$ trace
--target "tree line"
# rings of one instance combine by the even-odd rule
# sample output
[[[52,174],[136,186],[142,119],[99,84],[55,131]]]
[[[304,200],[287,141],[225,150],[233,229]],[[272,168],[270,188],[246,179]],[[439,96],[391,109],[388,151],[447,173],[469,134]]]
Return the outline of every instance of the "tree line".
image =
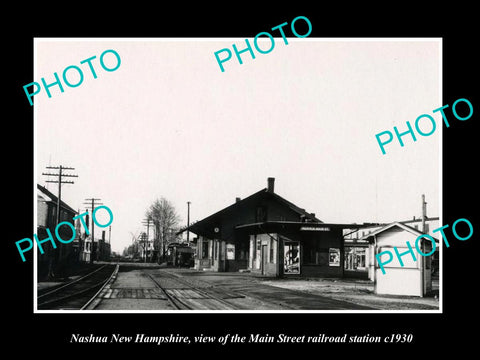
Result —
[[[149,230],[153,232],[153,250],[151,247],[151,242],[148,248],[146,231],[141,232],[139,236],[132,235],[132,244],[125,248],[123,252],[123,257],[139,258],[143,253],[144,257],[142,260],[150,262],[156,262],[160,263],[165,260],[168,244],[181,241],[181,238],[175,234],[179,229],[179,224],[181,219],[174,206],[168,199],[162,197],[154,200],[145,211],[145,221],[149,221]],[[147,238],[152,239],[151,234]]]

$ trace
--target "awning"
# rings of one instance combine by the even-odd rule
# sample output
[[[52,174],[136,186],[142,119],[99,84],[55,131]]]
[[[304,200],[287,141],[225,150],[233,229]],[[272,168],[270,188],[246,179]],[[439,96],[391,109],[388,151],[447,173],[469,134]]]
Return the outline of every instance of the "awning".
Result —
[[[374,224],[370,223],[358,224],[323,223],[311,222],[302,222],[280,221],[266,221],[268,222],[263,222],[247,224],[237,225],[234,230],[245,231],[251,234],[258,234],[268,232],[294,231],[305,232],[321,232],[342,229],[356,229],[377,226],[381,226],[384,224]]]

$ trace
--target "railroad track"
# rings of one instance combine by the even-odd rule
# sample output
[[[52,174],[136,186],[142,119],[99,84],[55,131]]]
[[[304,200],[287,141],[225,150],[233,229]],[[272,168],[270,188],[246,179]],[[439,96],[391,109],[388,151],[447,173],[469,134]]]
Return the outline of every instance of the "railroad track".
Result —
[[[199,306],[205,306],[212,310],[237,310],[241,308],[225,299],[224,297],[233,298],[243,298],[244,296],[236,293],[228,292],[210,287],[201,288],[192,284],[184,278],[173,275],[168,272],[161,272],[161,278],[166,278],[174,281],[182,286],[169,289],[162,285],[152,274],[145,272],[145,273],[164,294],[171,304],[176,310],[199,310]]]
[[[41,294],[37,298],[37,310],[83,310],[95,299],[102,288],[108,281],[118,270],[118,265],[106,264],[73,281]]]

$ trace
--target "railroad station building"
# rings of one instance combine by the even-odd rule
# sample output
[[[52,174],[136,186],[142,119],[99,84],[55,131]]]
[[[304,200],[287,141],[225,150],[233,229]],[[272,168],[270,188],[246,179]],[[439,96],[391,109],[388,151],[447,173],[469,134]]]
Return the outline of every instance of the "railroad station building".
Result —
[[[245,270],[271,277],[302,276],[344,277],[344,250],[343,231],[347,228],[359,228],[363,225],[343,224],[327,224],[317,218],[314,213],[310,213],[275,193],[274,188],[274,178],[268,178],[267,187],[243,199],[237,198],[233,204],[179,231],[189,231],[197,235],[195,239],[197,249],[194,266],[198,270],[209,270],[223,272],[233,272]]]

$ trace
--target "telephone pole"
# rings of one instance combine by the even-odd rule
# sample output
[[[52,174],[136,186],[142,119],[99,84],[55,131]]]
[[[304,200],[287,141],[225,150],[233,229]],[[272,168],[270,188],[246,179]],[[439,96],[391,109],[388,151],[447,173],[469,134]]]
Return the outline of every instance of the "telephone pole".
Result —
[[[427,213],[426,209],[427,203],[425,200],[425,196],[426,195],[422,194],[422,232],[425,233],[426,233],[426,220],[427,218],[426,211]]]
[[[47,166],[46,169],[51,169],[58,170],[58,173],[42,173],[42,175],[49,176],[53,176],[57,177],[57,180],[46,180],[46,182],[51,183],[58,183],[58,190],[57,201],[56,212],[55,227],[61,222],[60,220],[61,196],[61,188],[62,184],[74,184],[74,182],[69,180],[64,180],[61,178],[75,177],[79,176],[74,174],[67,174],[62,172],[65,170],[76,170],[71,167],[66,167],[61,165],[59,166]],[[49,262],[48,277],[50,278],[54,277],[53,268],[53,260],[52,256],[49,256]],[[62,252],[62,248],[60,245],[59,253],[55,253],[54,258],[61,258]]]
[[[143,240],[144,257],[144,261],[146,264],[147,252],[147,236],[145,232],[142,232],[140,236],[140,244]]]
[[[190,245],[189,242],[189,229],[190,223],[189,225],[190,221],[190,206],[191,202],[189,200],[187,203],[188,210],[187,211],[187,244]]]
[[[88,201],[83,204],[87,205],[91,205],[91,235],[92,233],[91,238],[92,240],[91,245],[90,264],[93,264],[93,261],[96,254],[95,244],[94,231],[95,224],[94,223],[94,210],[96,205],[103,205],[103,203],[99,203],[98,200],[102,200],[98,198],[88,198],[84,200]]]
[[[150,222],[153,220],[150,218],[146,218],[148,219],[144,219],[142,223],[147,226],[146,240],[145,253],[145,261],[144,261],[145,263],[147,259],[148,249],[149,231],[149,228]]]
[[[59,166],[47,166],[46,169],[58,169],[58,173],[42,173],[42,175],[51,176],[57,176],[59,180],[46,180],[46,182],[51,183],[58,183],[58,189],[57,204],[55,224],[57,226],[60,222],[60,214],[61,192],[61,184],[74,184],[74,181],[62,180],[62,178],[67,177],[78,177],[78,175],[68,174],[63,173],[63,170],[76,170],[71,167],[66,167],[61,165]]]

